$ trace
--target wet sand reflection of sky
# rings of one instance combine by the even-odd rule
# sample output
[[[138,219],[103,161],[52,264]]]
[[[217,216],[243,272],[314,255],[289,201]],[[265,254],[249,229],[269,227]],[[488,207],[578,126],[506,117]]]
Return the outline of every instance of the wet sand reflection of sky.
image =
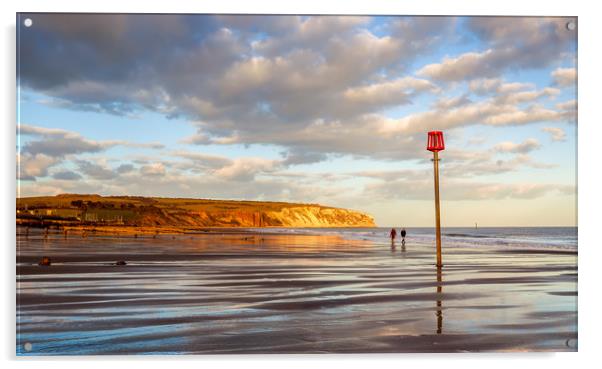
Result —
[[[447,250],[441,274],[434,266],[432,245],[407,243],[403,252],[399,243],[393,251],[388,243],[359,240],[354,242],[333,236],[267,235],[216,235],[180,236],[175,239],[114,239],[105,236],[83,240],[50,237],[47,242],[33,234],[27,241],[21,238],[18,257],[18,354],[171,353],[313,352],[410,352],[504,350],[575,350],[565,345],[567,339],[576,340],[576,254],[522,254],[458,248]],[[48,253],[56,263],[46,268],[35,265],[41,253]],[[111,264],[117,258],[127,260],[128,266],[117,267]],[[22,345],[27,342],[32,343],[32,352],[25,352]]]

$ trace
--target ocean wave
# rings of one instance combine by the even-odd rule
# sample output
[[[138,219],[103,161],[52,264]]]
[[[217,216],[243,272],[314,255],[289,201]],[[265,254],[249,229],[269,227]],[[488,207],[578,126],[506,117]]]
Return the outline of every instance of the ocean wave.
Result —
[[[460,233],[445,233],[444,236],[453,237],[460,237],[479,238],[491,238],[491,236],[485,235],[470,234]]]

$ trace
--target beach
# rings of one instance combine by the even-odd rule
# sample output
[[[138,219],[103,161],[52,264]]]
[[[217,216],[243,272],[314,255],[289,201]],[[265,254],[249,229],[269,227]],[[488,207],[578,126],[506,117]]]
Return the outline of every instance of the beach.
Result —
[[[577,247],[563,247],[562,240],[553,248],[514,240],[510,247],[474,237],[461,232],[448,231],[443,246],[443,269],[435,267],[435,248],[430,238],[409,235],[404,246],[398,238],[392,245],[383,227],[359,231],[333,230],[255,229],[191,234],[129,235],[66,235],[55,229],[45,236],[43,230],[17,228],[17,355],[196,354],[357,353],[577,351]],[[37,265],[42,256],[50,257],[52,266]],[[114,265],[123,260],[127,265]]]

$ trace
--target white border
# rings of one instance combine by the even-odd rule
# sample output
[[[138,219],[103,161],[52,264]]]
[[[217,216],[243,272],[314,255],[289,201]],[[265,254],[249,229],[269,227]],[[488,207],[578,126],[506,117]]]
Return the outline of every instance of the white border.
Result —
[[[509,365],[520,366],[542,364],[549,368],[584,367],[599,365],[597,357],[601,308],[599,294],[602,278],[598,272],[602,267],[598,261],[602,244],[598,239],[596,211],[600,202],[597,197],[602,166],[595,150],[602,146],[600,104],[600,69],[602,65],[600,56],[601,14],[594,6],[595,2],[562,1],[528,2],[524,0],[483,1],[471,0],[421,0],[417,1],[369,0],[345,0],[337,1],[319,0],[291,1],[257,0],[244,1],[222,0],[213,2],[173,0],[162,2],[107,0],[96,2],[58,0],[42,2],[30,0],[2,2],[2,73],[4,85],[0,99],[0,106],[4,117],[2,135],[2,209],[0,221],[2,240],[2,281],[1,287],[2,313],[0,348],[6,367],[82,368],[105,368],[110,361],[111,368],[141,364],[149,368],[160,368],[174,364],[182,368],[205,366],[288,368],[324,367],[341,364],[353,368],[370,366],[387,367],[412,366],[446,368],[505,368]],[[15,19],[17,12],[81,12],[234,13],[323,14],[478,15],[558,15],[579,17],[579,153],[579,354],[484,354],[462,355],[433,354],[425,355],[349,355],[311,356],[306,355],[268,356],[206,356],[165,358],[161,357],[93,357],[38,359],[23,359],[14,357],[15,269],[14,263],[15,145]]]

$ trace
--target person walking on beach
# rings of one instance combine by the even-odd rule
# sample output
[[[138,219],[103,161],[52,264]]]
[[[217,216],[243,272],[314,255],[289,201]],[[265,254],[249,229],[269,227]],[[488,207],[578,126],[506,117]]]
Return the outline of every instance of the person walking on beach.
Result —
[[[405,240],[406,232],[405,228],[402,228],[400,232],[400,234],[402,238],[402,244],[405,244]]]
[[[390,234],[391,242],[393,243],[397,234],[396,230],[393,227],[390,232]]]

